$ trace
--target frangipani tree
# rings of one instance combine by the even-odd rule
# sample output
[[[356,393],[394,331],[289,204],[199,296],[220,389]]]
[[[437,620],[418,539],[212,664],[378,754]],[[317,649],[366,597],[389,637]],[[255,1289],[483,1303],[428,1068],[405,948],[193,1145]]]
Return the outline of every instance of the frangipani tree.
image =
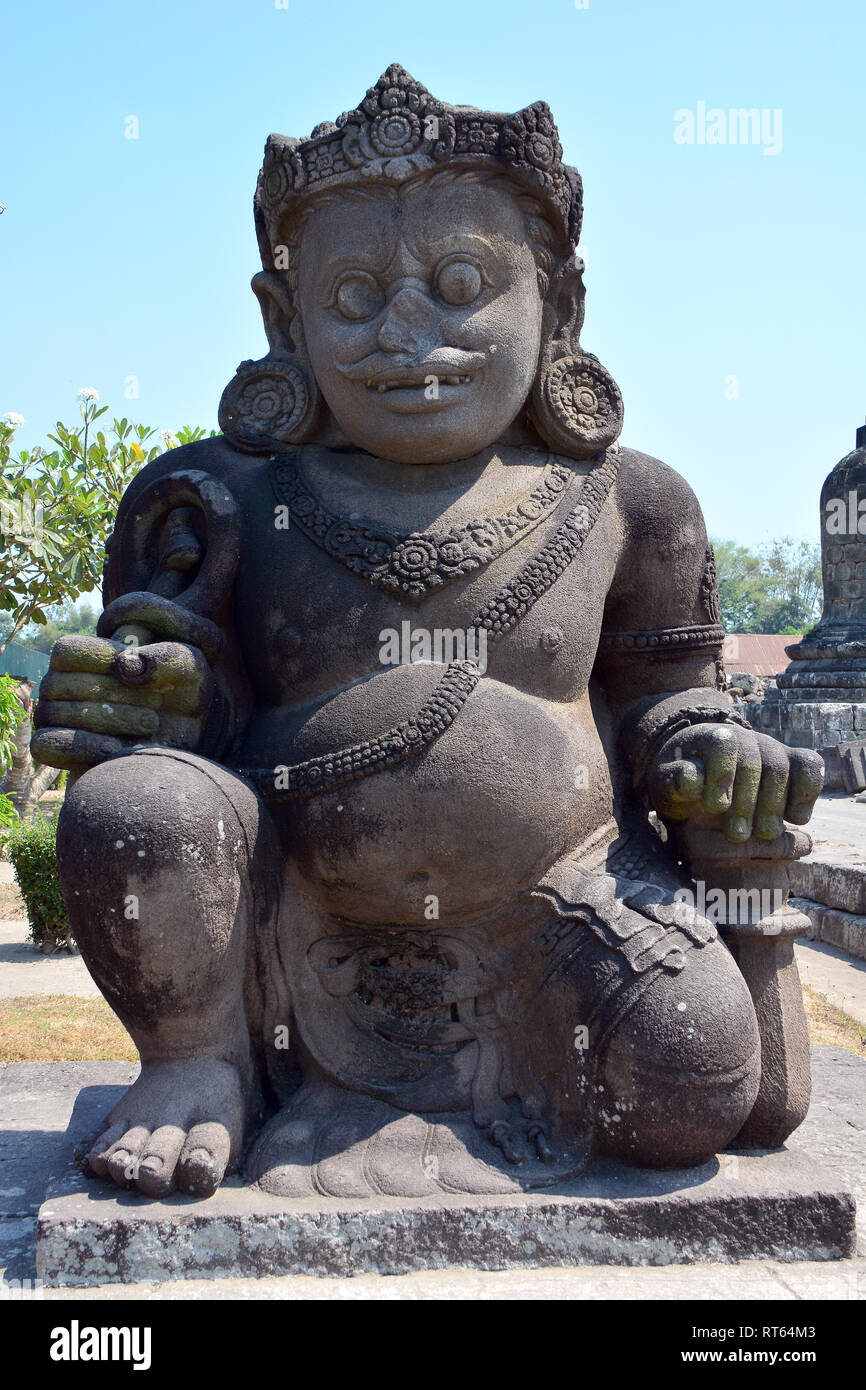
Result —
[[[25,422],[19,414],[10,411],[0,423],[0,625],[0,654],[29,624],[46,624],[51,606],[71,603],[100,587],[105,546],[122,495],[134,475],[165,450],[202,438],[204,429],[184,427],[173,433],[115,418],[108,430],[98,425],[108,411],[94,388],[82,388],[78,395],[81,423],[73,429],[58,421],[49,439],[51,447],[14,452],[15,435]],[[19,689],[17,701],[0,701],[0,761],[7,769],[0,785],[19,809],[31,805],[37,774],[29,758],[31,704],[28,693]],[[45,769],[49,784],[56,779],[56,771]]]

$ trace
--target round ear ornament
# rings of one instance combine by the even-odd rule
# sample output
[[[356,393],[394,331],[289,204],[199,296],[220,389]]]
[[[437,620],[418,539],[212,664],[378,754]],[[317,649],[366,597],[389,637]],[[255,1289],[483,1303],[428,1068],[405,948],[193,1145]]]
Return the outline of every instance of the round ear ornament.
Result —
[[[591,458],[612,445],[622,430],[624,413],[621,393],[614,379],[593,354],[578,351],[552,360],[542,361],[531,396],[531,410],[538,431],[553,448],[576,458]]]
[[[248,360],[240,364],[236,374],[223,393],[218,410],[219,425],[232,444],[247,452],[268,452],[276,447],[304,442],[314,430],[320,402],[320,395],[317,387],[296,363],[270,355],[258,361]]]

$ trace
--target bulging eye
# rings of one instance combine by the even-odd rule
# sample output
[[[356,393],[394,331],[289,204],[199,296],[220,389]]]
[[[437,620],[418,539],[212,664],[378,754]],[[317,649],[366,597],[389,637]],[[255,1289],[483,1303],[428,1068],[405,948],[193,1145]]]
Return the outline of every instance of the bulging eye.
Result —
[[[363,320],[372,317],[381,309],[384,299],[382,289],[373,277],[365,274],[356,274],[344,278],[338,288],[335,301],[336,306],[343,317],[352,320]]]
[[[484,282],[478,266],[473,261],[458,259],[445,262],[440,268],[436,276],[435,287],[440,298],[450,305],[460,306],[472,303],[480,293]]]

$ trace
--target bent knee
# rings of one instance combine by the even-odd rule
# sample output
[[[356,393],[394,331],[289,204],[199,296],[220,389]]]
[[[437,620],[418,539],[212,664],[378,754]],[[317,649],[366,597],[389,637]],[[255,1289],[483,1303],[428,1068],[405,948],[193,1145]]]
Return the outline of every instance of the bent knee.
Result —
[[[57,853],[62,876],[86,877],[95,868],[110,876],[113,866],[145,873],[164,867],[178,868],[186,863],[211,873],[234,867],[254,840],[260,807],[254,792],[237,777],[205,759],[164,749],[121,756],[93,767],[77,779],[65,798],[58,824]]]
[[[744,980],[727,948],[719,941],[687,954],[685,968],[679,975],[659,975],[620,1024],[609,1045],[600,1073],[598,1103],[599,1144],[602,1150],[649,1166],[684,1166],[703,1162],[731,1142],[744,1124],[754,1104],[760,1081],[760,1041],[754,1007]]]

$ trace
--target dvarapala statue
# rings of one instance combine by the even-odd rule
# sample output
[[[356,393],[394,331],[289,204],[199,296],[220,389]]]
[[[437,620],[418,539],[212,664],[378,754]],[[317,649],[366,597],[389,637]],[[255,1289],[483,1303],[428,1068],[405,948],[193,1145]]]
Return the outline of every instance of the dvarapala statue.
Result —
[[[87,1155],[89,1170],[149,1195],[208,1194],[243,1163],[249,1179],[282,1196],[504,1192],[566,1180],[598,1153],[656,1167],[701,1163],[743,1134],[763,1078],[758,1016],[741,967],[711,920],[682,902],[701,844],[738,867],[802,854],[802,831],[821,786],[821,759],[748,730],[725,697],[716,577],[700,507],[685,481],[658,460],[619,446],[623,401],[611,374],[583,347],[582,187],[542,101],[514,115],[442,104],[395,64],[354,109],[300,141],[270,136],[254,204],[263,269],[253,280],[270,346],[264,360],[243,362],[221,399],[221,436],[165,453],[137,476],[122,502],[108,556],[99,637],[65,637],[56,645],[39,704],[36,755],[75,774],[60,817],[57,854],[71,925],[91,973],[139,1047],[143,1069]]]

